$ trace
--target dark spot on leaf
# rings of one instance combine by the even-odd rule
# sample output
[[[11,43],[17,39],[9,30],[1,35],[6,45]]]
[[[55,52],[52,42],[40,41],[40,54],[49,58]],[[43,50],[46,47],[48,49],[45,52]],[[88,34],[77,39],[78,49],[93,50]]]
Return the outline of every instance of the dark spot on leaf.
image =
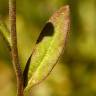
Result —
[[[42,41],[42,39],[46,36],[53,36],[54,32],[54,27],[52,23],[50,22],[48,22],[45,26],[40,34],[40,35],[36,43],[37,44]]]
[[[23,83],[24,89],[27,85],[28,81],[28,72],[29,68],[32,55],[32,53],[28,60],[25,67],[23,74],[23,81],[24,79]]]

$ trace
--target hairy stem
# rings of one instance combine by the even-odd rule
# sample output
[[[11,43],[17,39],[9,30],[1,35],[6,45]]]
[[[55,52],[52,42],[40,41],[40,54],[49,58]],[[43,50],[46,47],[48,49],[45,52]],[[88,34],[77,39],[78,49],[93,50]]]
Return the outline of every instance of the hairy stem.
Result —
[[[14,69],[16,74],[17,82],[17,96],[23,96],[23,81],[21,68],[19,63],[18,52],[17,45],[17,41],[16,26],[16,0],[9,0],[9,16],[10,28],[11,42],[12,57],[12,61]]]

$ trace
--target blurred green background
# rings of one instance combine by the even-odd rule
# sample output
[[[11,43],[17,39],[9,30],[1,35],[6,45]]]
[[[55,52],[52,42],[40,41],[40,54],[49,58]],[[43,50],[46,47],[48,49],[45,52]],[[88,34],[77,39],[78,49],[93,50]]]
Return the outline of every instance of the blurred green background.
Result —
[[[17,0],[17,22],[18,48],[19,52],[20,62],[23,70],[26,62],[32,51],[32,49],[38,37],[41,30],[50,16],[58,9],[62,6],[69,4],[71,9],[71,29],[69,34],[69,38],[66,45],[67,45],[65,51],[62,56],[58,63],[49,77],[44,82],[37,86],[33,88],[32,92],[32,96],[96,96],[96,0]],[[15,96],[16,92],[16,80],[12,66],[11,61],[9,57],[10,53],[8,51],[6,44],[1,36],[0,37],[0,96]],[[7,26],[8,24],[8,0],[0,0],[0,14],[3,18],[2,19],[7,22]]]

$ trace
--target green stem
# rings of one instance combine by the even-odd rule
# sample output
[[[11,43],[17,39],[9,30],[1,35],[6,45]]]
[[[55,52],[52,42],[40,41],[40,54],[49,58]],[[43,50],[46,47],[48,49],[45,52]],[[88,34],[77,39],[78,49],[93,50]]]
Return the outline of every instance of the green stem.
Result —
[[[17,45],[17,41],[16,26],[16,0],[9,0],[9,16],[10,28],[11,42],[12,57],[12,61],[14,69],[16,74],[17,82],[17,96],[24,96],[23,93],[23,81],[21,68],[19,63],[18,52]]]

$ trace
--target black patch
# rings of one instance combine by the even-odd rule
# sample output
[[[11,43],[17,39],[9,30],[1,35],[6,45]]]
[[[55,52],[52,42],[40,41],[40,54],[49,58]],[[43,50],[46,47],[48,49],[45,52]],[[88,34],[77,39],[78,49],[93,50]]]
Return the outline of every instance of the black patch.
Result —
[[[50,22],[48,22],[45,26],[41,32],[39,37],[36,43],[37,44],[42,41],[42,39],[46,36],[53,36],[54,32],[54,27],[52,23]]]
[[[28,60],[25,67],[23,74],[23,83],[24,89],[27,85],[28,81],[28,72],[29,68],[32,55],[32,53]]]

